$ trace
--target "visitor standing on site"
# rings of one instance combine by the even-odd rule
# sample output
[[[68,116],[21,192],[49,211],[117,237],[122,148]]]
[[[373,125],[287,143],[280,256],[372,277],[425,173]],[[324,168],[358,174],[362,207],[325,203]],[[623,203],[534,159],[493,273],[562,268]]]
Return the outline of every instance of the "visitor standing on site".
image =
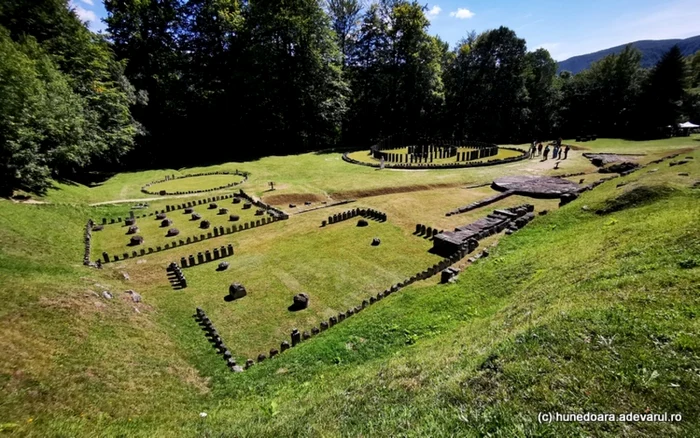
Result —
[[[548,155],[550,151],[550,147],[551,146],[547,145],[544,150],[544,156],[543,161],[546,161],[548,157]]]
[[[569,146],[571,145],[566,145],[564,153],[564,159],[566,160],[568,158],[568,154],[571,147]]]

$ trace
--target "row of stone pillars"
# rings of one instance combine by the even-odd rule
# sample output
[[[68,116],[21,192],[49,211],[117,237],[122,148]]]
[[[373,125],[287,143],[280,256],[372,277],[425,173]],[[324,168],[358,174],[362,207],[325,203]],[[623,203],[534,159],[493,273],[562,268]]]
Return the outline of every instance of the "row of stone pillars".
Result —
[[[221,226],[212,228],[212,232],[198,236],[189,237],[185,240],[175,240],[170,243],[166,243],[163,247],[159,246],[155,248],[143,248],[138,252],[134,250],[130,253],[126,252],[120,257],[120,255],[115,255],[111,256],[106,252],[102,253],[104,263],[115,262],[126,259],[139,257],[184,245],[193,243],[253,228],[271,223],[275,221],[275,217],[267,217],[237,226],[225,227]]]
[[[203,253],[199,252],[196,257],[192,254],[187,257],[181,257],[180,262],[180,266],[183,268],[192,267],[204,263],[209,262],[234,255],[234,249],[232,244],[228,244],[228,246],[222,246],[219,248],[214,248],[213,251],[207,250]]]
[[[330,216],[328,217],[327,221],[322,221],[322,226],[326,226],[328,224],[333,224],[360,216],[361,217],[372,219],[382,222],[385,222],[387,219],[387,214],[373,209],[361,209],[357,208],[357,209],[350,210]]]

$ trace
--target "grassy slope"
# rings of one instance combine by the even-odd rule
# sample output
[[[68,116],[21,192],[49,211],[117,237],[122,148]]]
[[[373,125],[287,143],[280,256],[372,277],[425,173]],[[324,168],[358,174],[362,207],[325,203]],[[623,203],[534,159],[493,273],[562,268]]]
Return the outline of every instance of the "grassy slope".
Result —
[[[239,376],[226,372],[196,330],[171,329],[170,315],[149,303],[133,304],[121,298],[105,302],[89,292],[130,288],[114,271],[87,271],[77,264],[82,252],[79,236],[85,218],[120,211],[118,206],[92,210],[64,206],[36,207],[4,203],[0,215],[0,281],[4,306],[0,311],[0,351],[9,352],[0,365],[3,396],[0,401],[0,427],[24,435],[121,435],[162,436],[204,434],[215,436],[366,435],[559,435],[694,435],[699,433],[697,395],[700,391],[697,294],[700,269],[700,196],[678,172],[689,172],[698,179],[700,153],[692,164],[671,168],[664,162],[657,173],[638,172],[625,178],[633,183],[616,190],[619,180],[608,182],[562,210],[536,220],[528,228],[502,241],[491,257],[470,267],[455,286],[417,285],[391,297],[272,362],[266,362]],[[560,424],[545,426],[536,424],[536,411],[585,412],[641,412],[648,408],[653,412],[683,412],[682,424]],[[592,212],[606,200],[643,184],[671,186],[656,202],[600,216]],[[202,410],[210,414],[205,420],[197,416]]]

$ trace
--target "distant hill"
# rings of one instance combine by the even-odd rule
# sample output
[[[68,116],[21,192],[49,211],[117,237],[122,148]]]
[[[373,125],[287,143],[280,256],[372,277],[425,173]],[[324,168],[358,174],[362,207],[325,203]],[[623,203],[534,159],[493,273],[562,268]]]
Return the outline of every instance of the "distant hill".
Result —
[[[692,55],[700,50],[700,35],[684,39],[652,40],[644,40],[631,43],[632,46],[638,49],[642,52],[641,66],[646,68],[651,67],[660,59],[664,52],[668,51],[673,45],[678,44],[684,56]],[[592,53],[573,57],[558,63],[559,71],[569,71],[575,74],[590,67],[592,63],[601,59],[608,55],[619,53],[625,48],[626,44]]]

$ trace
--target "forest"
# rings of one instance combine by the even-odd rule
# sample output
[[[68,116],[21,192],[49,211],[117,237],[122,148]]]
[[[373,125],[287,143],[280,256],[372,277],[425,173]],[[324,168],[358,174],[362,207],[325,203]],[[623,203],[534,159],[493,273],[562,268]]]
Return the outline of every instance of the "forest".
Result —
[[[114,171],[213,163],[341,147],[364,148],[389,135],[406,134],[428,138],[461,138],[498,143],[523,143],[538,139],[594,134],[601,137],[654,138],[668,135],[667,127],[688,119],[700,123],[700,53],[685,59],[675,46],[651,69],[640,68],[640,53],[629,47],[620,54],[606,57],[581,73],[557,72],[557,64],[545,49],[528,51],[527,42],[506,26],[476,34],[465,30],[465,37],[454,47],[430,33],[424,4],[405,0],[256,0],[105,0],[107,31],[97,35],[81,23],[67,0],[4,0],[0,5],[0,196],[9,196],[16,190],[42,194],[56,180],[70,180],[88,171]]]

